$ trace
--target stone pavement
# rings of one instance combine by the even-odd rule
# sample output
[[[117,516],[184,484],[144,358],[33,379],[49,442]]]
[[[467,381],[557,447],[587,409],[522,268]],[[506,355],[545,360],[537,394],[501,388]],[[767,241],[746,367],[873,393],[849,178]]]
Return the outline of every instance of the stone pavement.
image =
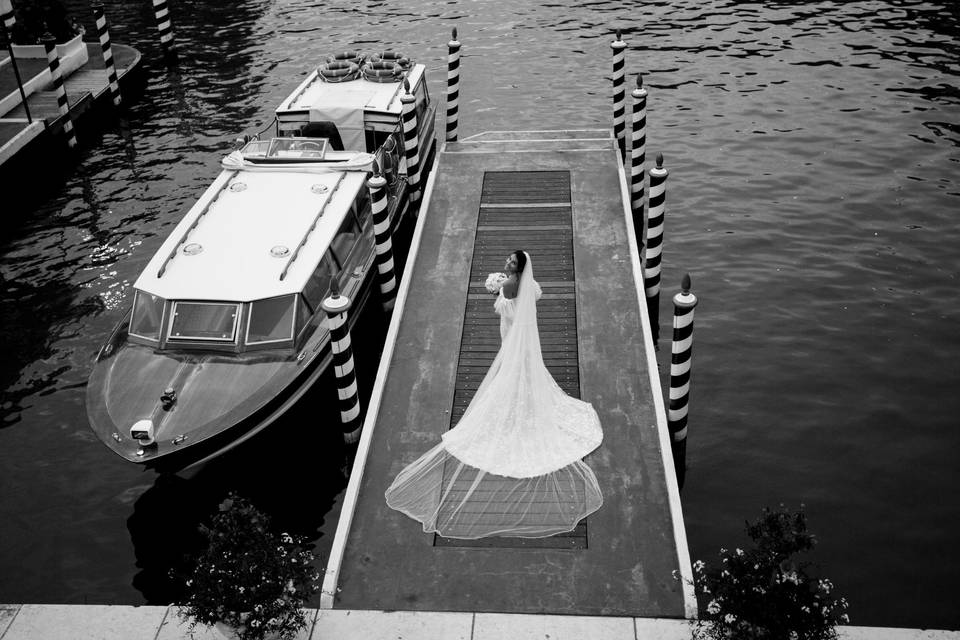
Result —
[[[308,626],[297,636],[297,640],[656,640],[689,640],[690,622],[673,619],[481,613],[336,610],[311,610],[307,611]],[[177,615],[176,607],[152,606],[77,605],[0,605],[0,640],[222,640],[223,636],[213,628],[197,627],[192,633]],[[960,631],[905,629],[870,627],[840,627],[840,640],[960,640]]]

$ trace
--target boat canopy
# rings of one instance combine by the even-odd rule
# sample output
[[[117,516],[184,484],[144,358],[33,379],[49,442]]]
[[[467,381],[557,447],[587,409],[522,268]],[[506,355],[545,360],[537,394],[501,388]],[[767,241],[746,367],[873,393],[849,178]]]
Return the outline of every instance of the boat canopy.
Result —
[[[395,127],[402,112],[401,96],[404,92],[401,81],[381,83],[369,81],[361,77],[351,81],[331,83],[322,80],[315,69],[306,79],[276,110],[280,130],[295,130],[310,122],[334,122],[339,130],[345,149],[364,149],[364,128],[388,131]],[[412,92],[423,79],[425,72],[424,64],[414,64],[406,75]]]
[[[275,170],[263,171],[253,170],[225,170],[194,205],[161,246],[135,283],[135,289],[169,300],[195,300],[245,302],[296,293],[303,290],[365,184],[367,174],[363,171],[332,171],[321,173]]]

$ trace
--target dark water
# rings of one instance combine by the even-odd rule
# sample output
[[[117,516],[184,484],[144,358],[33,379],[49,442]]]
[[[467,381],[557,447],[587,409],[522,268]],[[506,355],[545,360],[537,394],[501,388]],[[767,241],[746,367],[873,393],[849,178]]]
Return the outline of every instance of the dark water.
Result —
[[[267,126],[275,106],[328,51],[395,47],[429,65],[431,93],[443,106],[446,42],[454,25],[462,40],[461,136],[492,129],[609,127],[610,32],[623,28],[629,74],[642,71],[649,91],[648,152],[663,151],[670,171],[664,258],[665,295],[661,315],[669,323],[668,301],[686,271],[700,300],[696,321],[687,480],[682,497],[692,556],[709,560],[720,546],[743,544],[743,523],[766,505],[803,503],[820,543],[812,558],[849,597],[854,624],[960,628],[957,600],[960,451],[960,356],[957,212],[960,208],[960,11],[952,2],[634,2],[368,2],[247,1],[171,4],[181,63],[176,73],[164,70],[148,2],[106,4],[114,39],[142,50],[149,76],[143,96],[127,110],[125,127],[112,126],[86,144],[77,165],[62,178],[38,177],[45,199],[3,236],[0,383],[0,602],[162,604],[172,594],[165,573],[194,544],[195,523],[231,488],[250,495],[286,527],[313,537],[322,555],[330,545],[344,482],[337,469],[337,435],[324,429],[326,393],[254,442],[189,478],[159,478],[116,459],[88,430],[82,403],[93,355],[130,300],[128,288],[170,229],[214,178],[232,137]],[[93,29],[84,3],[66,3]],[[357,368],[374,371],[375,348]]]

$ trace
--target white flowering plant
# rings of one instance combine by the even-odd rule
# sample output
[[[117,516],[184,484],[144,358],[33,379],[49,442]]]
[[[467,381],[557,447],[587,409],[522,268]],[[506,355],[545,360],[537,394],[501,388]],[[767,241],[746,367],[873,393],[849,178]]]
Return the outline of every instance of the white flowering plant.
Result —
[[[491,293],[498,293],[507,279],[506,274],[499,272],[493,272],[488,275],[484,285],[487,291]]]
[[[846,598],[838,597],[830,580],[810,576],[810,562],[796,562],[794,555],[811,550],[816,542],[814,536],[808,532],[803,508],[792,513],[781,505],[779,510],[763,509],[761,517],[753,523],[747,523],[746,530],[755,545],[749,549],[720,550],[718,566],[710,568],[700,560],[694,563],[694,585],[701,607],[701,615],[695,626],[694,637],[699,640],[717,640],[734,638],[738,640],[833,640],[837,638],[836,625],[849,623]]]
[[[184,595],[176,601],[180,616],[191,621],[190,630],[198,624],[212,626],[220,623],[231,627],[235,635],[242,640],[262,640],[267,637],[291,638],[307,624],[303,607],[319,588],[319,573],[314,566],[314,555],[306,546],[305,541],[284,533],[278,534],[271,529],[268,517],[243,498],[232,493],[220,505],[210,524],[199,529],[208,542],[189,573],[184,576]]]

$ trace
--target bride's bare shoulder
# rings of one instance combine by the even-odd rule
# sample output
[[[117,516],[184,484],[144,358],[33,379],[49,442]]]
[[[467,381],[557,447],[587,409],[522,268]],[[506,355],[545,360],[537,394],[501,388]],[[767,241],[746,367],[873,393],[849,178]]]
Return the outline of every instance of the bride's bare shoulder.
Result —
[[[518,283],[516,277],[510,276],[504,283],[502,287],[502,291],[505,298],[512,299],[516,297],[518,288]]]

